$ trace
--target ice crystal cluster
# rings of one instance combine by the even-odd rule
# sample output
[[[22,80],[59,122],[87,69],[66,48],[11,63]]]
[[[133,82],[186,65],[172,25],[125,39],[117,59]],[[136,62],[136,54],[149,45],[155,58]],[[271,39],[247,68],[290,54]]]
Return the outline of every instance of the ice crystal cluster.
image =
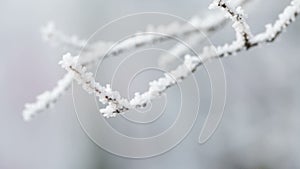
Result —
[[[68,72],[57,84],[51,91],[47,91],[37,97],[37,101],[34,103],[26,104],[23,113],[24,120],[29,121],[38,113],[52,106],[63,94],[70,86],[72,80],[76,80],[83,88],[87,92],[95,95],[102,104],[107,106],[100,110],[104,117],[114,117],[118,114],[134,108],[144,107],[154,99],[158,97],[162,94],[170,87],[183,80],[195,71],[200,66],[210,60],[236,54],[237,53],[265,43],[273,42],[284,29],[294,22],[300,11],[300,0],[293,0],[284,10],[273,24],[267,24],[264,32],[254,35],[251,32],[250,26],[246,23],[245,14],[241,6],[247,0],[238,0],[234,3],[226,2],[222,0],[216,0],[208,7],[212,9],[216,8],[221,9],[222,13],[217,12],[210,15],[205,18],[193,17],[190,21],[193,27],[184,24],[174,23],[165,26],[149,27],[145,30],[150,32],[154,30],[170,36],[186,36],[185,38],[195,44],[203,40],[203,36],[198,36],[201,31],[208,34],[218,30],[230,19],[233,23],[232,26],[236,33],[236,37],[234,41],[217,47],[211,46],[205,46],[199,56],[194,56],[188,55],[186,50],[179,43],[169,50],[173,53],[184,56],[184,62],[175,69],[166,74],[162,77],[149,83],[149,89],[143,93],[135,93],[134,97],[129,100],[121,96],[119,92],[112,89],[109,84],[102,85],[94,79],[93,74],[87,70],[87,66],[104,57],[117,56],[123,52],[133,50],[137,48],[155,43],[159,43],[168,40],[168,38],[159,36],[149,35],[141,37],[134,36],[122,42],[106,56],[106,51],[115,43],[102,41],[86,46],[86,40],[81,40],[75,36],[69,36],[56,29],[54,24],[52,23],[42,29],[44,39],[56,45],[63,45],[71,49],[81,50],[85,45],[85,49],[81,52],[82,57],[74,56],[68,53],[64,55],[59,64]],[[161,57],[159,63],[162,65],[168,64],[173,59]]]

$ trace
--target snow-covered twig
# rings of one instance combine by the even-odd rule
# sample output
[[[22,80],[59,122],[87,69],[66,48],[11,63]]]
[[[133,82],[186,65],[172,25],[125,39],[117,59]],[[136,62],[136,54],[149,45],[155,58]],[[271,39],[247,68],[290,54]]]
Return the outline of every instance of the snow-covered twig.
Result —
[[[196,28],[197,25],[206,25],[207,28],[210,28],[201,30],[201,33],[188,37],[185,37],[185,42],[189,45],[191,46],[187,47],[181,43],[177,43],[175,46],[168,50],[169,54],[176,56],[176,57],[168,57],[165,55],[160,56],[158,63],[161,67],[165,67],[169,64],[177,57],[178,57],[184,56],[184,54],[188,53],[190,49],[188,48],[194,46],[205,40],[207,38],[206,36],[211,34],[215,32],[224,26],[227,22],[228,21],[222,12],[214,11],[214,14],[207,15],[206,17],[200,19],[197,17],[191,18],[189,22],[192,25]],[[246,0],[239,0],[237,1],[232,1],[231,6],[234,8],[238,6],[242,5],[250,1]],[[201,23],[197,22],[201,21]]]
[[[103,41],[99,41],[92,44],[88,45],[86,40],[82,40],[74,35],[70,36],[64,33],[56,28],[54,22],[49,22],[46,26],[41,29],[42,36],[45,41],[49,42],[54,45],[67,47],[68,50],[73,51],[82,51],[80,59],[85,58],[80,62],[86,64],[91,63],[95,59],[103,57],[107,52],[114,44],[113,42]],[[202,18],[196,16],[191,18],[185,29],[180,29],[184,26],[177,23],[173,23],[165,26],[159,26],[156,28],[150,27],[145,30],[148,32],[163,32],[168,35],[172,34],[175,35],[177,31],[181,31],[177,35],[181,34],[190,39],[194,39],[194,43],[198,42],[203,40],[203,35],[198,35],[194,33],[198,33],[203,32],[207,34],[218,30],[224,25],[226,21],[224,16],[220,13],[213,13]],[[25,105],[25,109],[23,111],[23,115],[25,120],[29,120],[38,113],[43,111],[50,107],[49,105],[53,105],[65,92],[71,85],[72,81],[72,76],[68,73],[63,77],[51,91],[47,91],[37,97],[37,101],[33,103],[29,103]],[[120,51],[124,52],[127,50],[133,50],[148,44],[157,43],[161,42],[165,40],[169,40],[171,38],[163,38],[159,40],[144,37],[145,40],[141,41],[136,41],[134,37],[118,45],[119,47],[112,49],[110,53],[115,56],[121,54]],[[182,55],[187,52],[185,48],[180,48],[180,45],[175,45],[171,52],[177,55]],[[250,0],[236,0],[235,3],[237,5],[242,4]],[[197,40],[193,37],[191,35],[199,37]],[[42,97],[47,95],[52,97]],[[157,35],[156,38],[160,38]]]
[[[29,121],[37,114],[53,106],[53,105],[61,95],[63,95],[65,91],[69,88],[71,83],[73,79],[73,77],[68,73],[60,80],[58,82],[56,87],[50,91],[47,91],[37,96],[37,101],[33,103],[29,103],[25,104],[25,108],[23,111],[23,118],[25,121]]]
[[[236,33],[237,43],[242,42],[246,48],[249,48],[250,46],[249,40],[252,36],[250,29],[244,18],[244,12],[240,6],[235,9],[237,10],[234,10],[226,3],[222,0],[216,0],[208,7],[211,9],[218,7],[225,11],[226,12],[228,17],[233,21],[233,25],[232,25]]]
[[[196,17],[191,18],[188,23],[182,24],[175,22],[169,24],[164,26],[163,25],[155,27],[151,25],[147,27],[144,32],[139,32],[124,40],[116,43],[111,42],[99,41],[95,43],[88,46],[90,50],[86,50],[81,54],[80,61],[82,65],[87,65],[105,57],[108,58],[113,56],[117,56],[123,53],[137,49],[143,47],[160,43],[171,40],[175,37],[180,39],[183,38],[187,38],[202,33],[213,32],[219,29],[225,22],[224,16],[219,13],[215,13],[204,18]],[[238,0],[238,2],[243,2],[246,0]]]
[[[74,35],[70,36],[57,29],[54,23],[55,22],[49,22],[47,25],[41,28],[41,32],[43,40],[47,42],[50,42],[51,45],[68,47],[67,48],[68,50],[72,50],[79,51],[85,48],[87,42],[88,41],[79,39],[78,37]]]
[[[120,96],[119,92],[115,91],[112,91],[110,85],[106,85],[106,87],[100,85],[99,83],[95,82],[95,78],[94,80],[93,75],[91,72],[87,72],[85,67],[79,64],[78,60],[79,56],[74,57],[69,53],[65,55],[64,55],[62,60],[58,63],[61,64],[63,68],[67,70],[78,83],[82,85],[82,86],[88,93],[93,94],[98,97],[100,102],[104,104],[107,104],[114,108],[114,111],[110,112],[106,111],[102,111],[103,115],[106,117],[114,117],[119,111],[125,111],[132,107],[130,106],[128,101]]]
[[[111,91],[110,87],[103,88],[103,93],[108,92],[104,97],[113,98],[117,100],[102,102],[100,97],[100,101],[105,104],[109,105],[105,108],[100,111],[107,117],[112,117],[119,113],[123,112],[135,107],[143,107],[153,99],[160,95],[168,88],[172,86],[179,81],[184,79],[193,72],[201,65],[210,60],[217,58],[221,58],[226,56],[233,55],[243,50],[247,50],[251,48],[264,43],[273,42],[278,36],[288,25],[294,21],[300,10],[300,0],[293,0],[290,5],[286,8],[273,25],[271,24],[267,24],[265,32],[252,36],[248,25],[245,21],[241,8],[237,8],[237,10],[233,10],[228,4],[221,0],[213,2],[214,5],[219,7],[227,12],[229,16],[233,21],[233,26],[236,32],[236,40],[231,43],[216,47],[216,48],[212,46],[204,47],[200,56],[194,56],[186,55],[185,57],[184,64],[179,66],[169,74],[165,74],[165,76],[149,83],[149,90],[142,94],[136,93],[134,98],[129,101],[123,98],[116,92]],[[31,116],[30,112],[34,114],[38,106],[42,107],[49,104],[40,103],[35,106],[26,106],[28,107],[23,113],[25,119],[30,119]],[[66,67],[72,76],[76,75],[76,71],[85,75],[92,79],[91,74],[86,74],[85,68],[82,66],[73,70]],[[83,64],[74,58],[68,57],[70,59],[75,59],[75,61],[70,62],[78,65]],[[85,76],[77,76],[77,81],[84,81]],[[108,91],[112,92],[114,97],[110,97],[111,95]],[[42,99],[38,98],[38,100],[52,100],[50,99]],[[83,87],[87,88],[88,83]]]
[[[283,30],[287,27],[293,22],[294,22],[296,18],[299,14],[300,10],[300,1],[298,0],[293,0],[291,3],[291,5],[285,8],[284,12],[279,15],[279,19],[272,25],[273,24],[267,24],[266,27],[266,31],[262,33],[258,34],[258,35],[251,39],[251,43],[253,47],[254,46],[264,43],[272,42],[281,34]]]
[[[81,56],[80,60],[81,64],[87,65],[88,64],[104,57],[116,56],[128,51],[134,50],[141,47],[155,44],[159,43],[164,42],[171,39],[170,37],[178,37],[187,38],[193,36],[202,32],[206,34],[209,33],[214,32],[222,27],[226,22],[226,18],[220,13],[216,12],[202,18],[195,16],[190,19],[187,23],[182,24],[177,22],[173,22],[167,25],[162,25],[155,27],[151,25],[148,26],[143,33],[138,33],[131,37],[119,43],[115,46],[114,42],[105,41],[101,40],[90,44],[88,44],[86,40],[81,40],[76,37],[78,36],[69,36],[65,34],[61,31],[55,28],[54,22],[51,22],[46,26],[42,29],[42,35],[44,39],[52,44],[56,44],[64,46],[69,47],[70,50],[81,50]],[[237,6],[243,4],[250,0],[236,0],[232,2],[232,6]],[[160,36],[164,34],[169,36]]]
[[[117,113],[123,112],[128,110],[134,107],[143,107],[153,99],[161,95],[164,91],[178,82],[183,80],[196,70],[199,66],[212,59],[221,58],[225,56],[232,55],[243,50],[247,50],[261,43],[272,42],[282,31],[285,28],[293,21],[300,11],[300,0],[293,0],[289,6],[285,8],[282,14],[279,15],[279,19],[276,21],[274,25],[268,26],[266,32],[253,36],[250,34],[250,30],[247,23],[245,21],[241,12],[241,8],[239,6],[236,11],[232,9],[222,0],[217,0],[211,5],[218,7],[225,10],[233,21],[233,27],[236,32],[237,39],[230,44],[226,44],[222,46],[215,48],[212,46],[204,48],[200,56],[194,56],[186,55],[183,64],[179,66],[174,70],[162,77],[149,83],[149,90],[142,94],[136,93],[134,98],[130,102],[124,101],[127,105],[129,102],[128,109],[121,109],[117,106],[110,104],[104,109],[100,110],[100,111],[104,112],[112,117]]]

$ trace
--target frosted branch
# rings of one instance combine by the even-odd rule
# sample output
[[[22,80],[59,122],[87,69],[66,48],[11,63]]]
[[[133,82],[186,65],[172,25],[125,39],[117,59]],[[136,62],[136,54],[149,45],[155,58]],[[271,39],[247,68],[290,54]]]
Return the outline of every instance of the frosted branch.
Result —
[[[267,24],[266,27],[266,31],[257,35],[257,36],[251,39],[251,44],[253,45],[257,45],[263,43],[269,42],[273,42],[282,32],[285,28],[289,26],[292,22],[294,22],[300,11],[299,7],[300,5],[300,1],[298,0],[293,0],[289,6],[285,8],[285,10],[279,16],[278,20],[273,24]]]
[[[206,39],[206,35],[209,35],[224,27],[228,20],[227,19],[222,12],[215,11],[213,14],[207,15],[203,18],[198,18],[197,16],[190,19],[189,23],[197,29],[197,25],[205,25],[207,26],[202,26],[208,28],[200,30],[201,33],[188,37],[185,37],[185,42],[192,47]],[[190,49],[181,43],[177,43],[176,45],[169,50],[169,52],[171,55],[179,57],[184,56],[184,54],[188,53],[189,50]],[[175,58],[176,57],[168,57],[164,55],[161,55],[159,59],[158,63],[161,67],[165,67],[172,62]],[[250,1],[248,0],[237,0],[232,3],[233,8],[244,4]]]
[[[208,33],[213,32],[217,30],[223,26],[226,22],[225,16],[217,12],[202,18],[196,16],[192,17],[186,24],[183,24],[176,22],[171,23],[167,25],[160,25],[156,27],[149,25],[143,33],[137,33],[133,36],[121,42],[114,47],[115,42],[104,41],[100,40],[100,41],[89,44],[88,45],[86,40],[81,40],[76,36],[69,36],[65,34],[61,31],[55,28],[54,22],[51,22],[46,26],[42,29],[43,40],[44,39],[52,44],[62,45],[67,47],[71,50],[82,50],[80,60],[81,64],[87,65],[88,64],[96,61],[104,57],[116,56],[128,51],[135,50],[135,49],[167,41],[171,39],[170,37],[181,37],[186,38],[201,33],[199,32]],[[243,4],[250,0],[235,0],[232,5],[235,6]],[[157,34],[165,35],[169,36],[161,36]]]
[[[237,7],[236,10],[234,10],[226,3],[222,0],[216,0],[208,7],[211,9],[219,7],[221,9],[225,11],[227,15],[226,16],[230,18],[233,22],[233,25],[232,25],[236,33],[237,43],[244,43],[244,46],[247,48],[251,47],[250,46],[249,40],[252,36],[250,29],[244,18],[245,15],[244,12],[241,7]]]
[[[95,94],[98,98],[101,103],[108,106],[100,111],[105,117],[115,117],[119,113],[124,112],[130,109],[144,107],[153,99],[161,95],[166,89],[188,76],[188,75],[200,62],[200,58],[187,55],[185,59],[184,65],[180,66],[175,70],[169,73],[164,75],[164,77],[149,83],[149,90],[143,94],[135,93],[135,97],[132,99],[130,101],[120,96],[119,92],[113,91],[109,85],[106,85],[106,87],[101,86],[98,82],[95,81],[91,72],[86,72],[86,67],[80,65],[78,60],[79,56],[73,57],[69,54],[64,55],[63,59],[60,63],[64,69],[66,69],[73,77],[83,88],[86,91],[90,94]]]
[[[126,99],[122,98],[121,97],[118,91],[112,91],[110,85],[106,85],[106,87],[101,86],[101,85],[94,80],[92,72],[87,72],[85,67],[79,64],[78,60],[79,56],[73,57],[69,53],[65,55],[64,54],[62,61],[59,62],[63,68],[67,70],[79,84],[81,84],[84,90],[88,92],[89,94],[93,94],[98,97],[99,101],[104,104],[108,104],[112,108],[104,110],[101,110],[101,114],[102,112],[105,117],[114,117],[119,111],[117,110],[124,111],[125,111],[132,107],[130,107],[130,105]]]
[[[29,103],[25,104],[25,109],[24,109],[22,114],[25,121],[30,121],[34,116],[48,108],[52,107],[54,103],[58,100],[60,96],[64,94],[64,93],[69,87],[73,79],[74,78],[70,75],[72,74],[66,74],[62,79],[58,81],[57,85],[53,90],[44,92],[38,96],[36,102],[32,103]]]
[[[43,40],[50,43],[51,44],[57,46],[64,46],[68,48],[70,50],[74,50],[78,51],[84,48],[88,41],[79,39],[78,37],[74,35],[70,36],[57,29],[54,23],[55,22],[49,22],[47,25],[41,28],[41,32]]]
[[[136,93],[134,98],[130,102],[131,105],[137,107],[144,106],[152,100],[157,97],[161,95],[165,90],[174,85],[178,82],[183,80],[196,70],[200,66],[206,62],[212,59],[221,58],[225,56],[233,55],[243,50],[247,50],[258,45],[258,44],[263,43],[272,42],[282,31],[285,28],[293,21],[294,21],[300,10],[300,0],[293,0],[289,6],[285,8],[284,12],[279,15],[279,19],[276,21],[274,25],[268,27],[265,33],[259,34],[253,37],[250,33],[250,29],[248,25],[242,16],[241,9],[239,8],[235,11],[229,8],[226,3],[221,0],[216,4],[230,14],[230,18],[232,19],[233,23],[233,28],[236,30],[237,40],[233,41],[230,45],[226,44],[222,46],[215,48],[213,46],[205,47],[200,55],[201,56],[194,56],[186,55],[183,64],[178,66],[175,70],[171,71],[170,74],[165,74],[165,76],[149,83],[149,90],[142,94]],[[122,112],[121,109],[117,111]]]
[[[82,64],[91,63],[89,62],[80,62],[77,57],[73,58],[69,55],[66,55],[61,63],[64,68],[69,72],[65,77],[52,92],[48,92],[38,97],[37,102],[32,104],[27,104],[23,114],[24,120],[30,120],[32,116],[50,106],[56,101],[59,96],[64,92],[71,82],[72,81],[67,79],[75,78],[82,85],[85,90],[96,95],[101,103],[106,104],[106,108],[100,110],[104,115],[106,117],[113,117],[117,114],[131,109],[145,106],[152,100],[158,97],[170,87],[177,83],[179,81],[183,80],[200,66],[210,60],[236,54],[238,52],[249,49],[264,43],[272,42],[282,33],[284,29],[292,23],[298,15],[300,10],[300,0],[293,0],[289,6],[285,8],[283,12],[275,22],[274,24],[268,24],[266,27],[266,31],[254,36],[252,35],[249,27],[244,18],[243,10],[240,7],[235,10],[226,3],[221,0],[215,1],[211,7],[218,7],[227,12],[228,16],[233,22],[233,27],[236,32],[236,40],[231,43],[216,47],[216,48],[212,46],[204,47],[200,56],[194,56],[186,55],[183,64],[179,66],[174,70],[160,78],[149,83],[149,90],[142,94],[136,93],[133,99],[129,100],[122,98],[118,92],[112,90],[109,86],[103,87],[93,79],[92,74],[86,72],[86,68]],[[110,52],[114,55],[118,55],[123,49],[130,50],[135,48],[139,43],[144,44],[149,41],[137,42],[128,41],[125,43],[120,45],[120,47],[115,48],[115,52]],[[92,57],[92,59],[88,59],[85,61],[92,61],[99,58],[100,54],[96,57]]]
[[[95,59],[98,59],[104,56],[114,44],[114,42],[103,41],[99,41],[92,44],[88,45],[86,40],[82,40],[74,35],[70,36],[66,34],[62,31],[57,29],[53,22],[49,22],[46,26],[41,29],[42,36],[45,41],[53,45],[66,47],[69,51],[76,51],[83,50],[81,54],[80,61],[81,64],[88,64],[94,62]],[[149,26],[146,30],[148,32],[163,32],[167,34],[177,34],[181,34],[190,39],[194,41],[193,43],[203,40],[203,35],[199,35],[195,34],[200,32],[211,33],[221,28],[226,22],[225,18],[222,13],[212,13],[202,18],[196,16],[191,18],[189,22],[189,25],[185,25],[186,28],[181,30],[181,28],[185,26],[177,23],[172,23],[168,25],[164,26],[157,26],[157,28],[153,28],[153,26]],[[25,105],[23,112],[24,119],[29,120],[37,114],[45,110],[50,107],[64,94],[66,90],[70,88],[72,82],[72,78],[70,74],[66,74],[57,84],[53,90],[44,92],[44,93],[37,97],[37,101],[33,103],[29,103]],[[139,48],[148,44],[157,43],[165,41],[171,38],[163,38],[158,36],[150,38],[144,35],[142,41],[137,41],[136,37],[130,38],[122,43],[117,45],[120,47],[114,48],[110,52],[112,56],[116,56],[126,51],[133,50]],[[171,48],[171,53],[178,54],[182,55],[186,53],[186,49],[182,48],[178,43],[172,50]],[[249,0],[235,0],[236,4],[242,4]],[[44,95],[48,95],[53,96],[45,99]],[[200,38],[196,40],[195,36]],[[179,29],[180,33],[176,33]],[[154,38],[158,38],[162,38],[160,40]],[[190,25],[194,25],[192,28]],[[193,28],[194,31],[190,29]]]

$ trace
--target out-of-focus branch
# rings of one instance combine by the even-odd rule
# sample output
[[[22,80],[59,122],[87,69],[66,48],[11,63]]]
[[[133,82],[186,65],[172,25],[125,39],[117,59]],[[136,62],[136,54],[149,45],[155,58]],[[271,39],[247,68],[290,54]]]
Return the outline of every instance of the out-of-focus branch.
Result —
[[[69,73],[67,73],[62,79],[58,81],[57,85],[50,91],[47,91],[37,96],[37,98],[36,102],[33,103],[29,103],[25,104],[25,108],[23,111],[23,119],[26,121],[30,121],[34,116],[43,111],[53,106],[57,100],[61,97],[70,86],[71,82],[72,84],[73,76]]]
[[[57,46],[63,46],[67,48],[67,50],[74,51],[72,50],[79,51],[85,47],[87,43],[87,41],[86,40],[82,40],[80,39],[75,35],[70,36],[65,34],[65,33],[58,29],[56,27],[54,23],[55,22],[49,22],[46,26],[42,27],[41,30],[42,39],[47,42],[48,42],[52,45]]]

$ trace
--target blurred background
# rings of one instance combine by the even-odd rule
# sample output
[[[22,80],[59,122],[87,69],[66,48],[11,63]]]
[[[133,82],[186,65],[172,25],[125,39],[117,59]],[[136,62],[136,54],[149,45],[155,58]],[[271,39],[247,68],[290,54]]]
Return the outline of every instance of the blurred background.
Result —
[[[154,157],[141,159],[124,158],[105,151],[97,145],[87,136],[79,122],[73,106],[72,94],[70,90],[58,101],[54,108],[46,111],[29,123],[23,121],[21,113],[25,103],[35,101],[35,96],[46,90],[51,89],[65,72],[57,63],[66,51],[64,47],[53,47],[42,40],[39,29],[49,21],[54,21],[58,28],[71,35],[75,34],[81,38],[86,39],[100,27],[114,19],[130,14],[140,12],[161,12],[175,15],[187,19],[196,14],[200,16],[208,11],[209,0],[201,1],[192,0],[186,1],[170,0],[160,1],[156,0],[148,1],[131,0],[127,1],[100,1],[64,0],[40,1],[0,0],[0,7],[0,58],[0,75],[1,79],[0,88],[0,169],[60,169],[71,168],[75,169],[116,168],[130,169],[145,168],[156,168],[227,169],[259,169],[300,168],[300,97],[299,34],[300,22],[298,18],[274,43],[255,48],[232,57],[222,59],[226,75],[227,89],[227,95],[226,106],[223,118],[219,127],[211,139],[203,145],[198,144],[199,133],[210,105],[210,87],[207,74],[205,69],[199,69],[195,75],[201,95],[201,104],[194,127],[181,143],[169,151]],[[114,128],[122,133],[141,137],[154,135],[164,130],[171,125],[175,118],[172,108],[176,109],[180,101],[179,92],[179,87],[173,87],[156,105],[160,107],[166,104],[166,109],[158,124],[152,123],[146,127],[141,124],[133,124],[120,118],[112,119],[108,121]],[[245,7],[248,22],[254,34],[265,30],[264,25],[273,21],[290,1],[252,0]],[[138,65],[157,66],[157,57],[161,51],[154,50],[150,53],[142,52],[135,54],[120,67],[120,71],[116,75],[116,89],[122,88],[121,92],[125,95],[128,82],[132,76],[125,69]],[[142,29],[144,25],[133,20],[128,20],[125,28],[112,28],[91,40],[105,40],[114,41],[120,39],[121,35]],[[101,63],[97,80],[104,84],[110,82],[116,66],[121,60],[112,60]],[[146,89],[148,81],[158,77],[163,73],[154,71],[136,78],[129,93],[130,97],[135,90],[142,91]],[[232,41],[234,37],[234,32],[229,24],[209,38],[213,44],[221,44]],[[91,105],[95,107],[93,97],[85,94],[77,84],[75,96],[81,95],[80,107],[88,109]],[[182,88],[194,82],[190,78],[181,88],[192,96],[183,98],[186,102],[193,101],[195,88]],[[170,22],[160,18],[151,18],[158,24],[166,24]],[[141,22],[149,22],[141,18]],[[138,59],[137,55],[145,59]],[[189,111],[188,107],[183,112]],[[134,146],[131,151],[136,151]],[[88,111],[94,112],[94,108]]]

